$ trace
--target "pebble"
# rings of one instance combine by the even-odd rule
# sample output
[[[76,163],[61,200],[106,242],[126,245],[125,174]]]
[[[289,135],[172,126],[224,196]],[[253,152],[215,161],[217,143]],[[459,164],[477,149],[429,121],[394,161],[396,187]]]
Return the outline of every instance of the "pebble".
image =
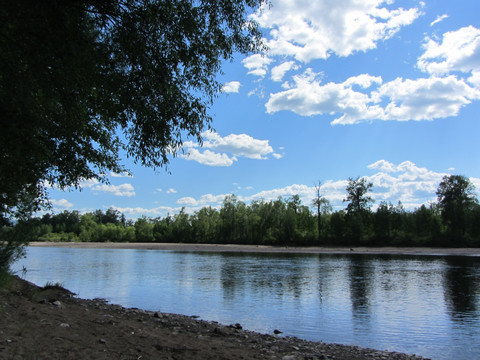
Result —
[[[59,326],[63,328],[68,328],[71,326],[67,323],[61,323]]]

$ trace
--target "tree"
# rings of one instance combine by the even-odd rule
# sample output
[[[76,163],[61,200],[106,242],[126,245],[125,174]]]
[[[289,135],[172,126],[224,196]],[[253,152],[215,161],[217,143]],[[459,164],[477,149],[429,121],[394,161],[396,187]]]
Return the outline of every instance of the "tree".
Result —
[[[361,214],[370,209],[370,205],[375,201],[371,197],[367,196],[367,193],[370,192],[373,186],[373,183],[367,182],[366,178],[349,178],[348,183],[346,189],[347,193],[347,197],[343,201],[348,202],[346,210],[348,215],[355,214]]]
[[[437,191],[438,205],[441,212],[442,219],[446,225],[451,235],[455,237],[461,236],[462,238],[465,235],[467,214],[478,201],[475,196],[475,187],[467,177],[459,175],[451,175],[449,176],[444,176],[438,187]]]
[[[326,213],[331,212],[332,208],[328,199],[326,199],[322,193],[321,188],[322,185],[320,181],[315,185],[315,197],[313,200],[313,205],[315,206],[317,214],[317,223],[318,239],[319,241],[321,237],[322,227],[322,221],[321,217],[322,213]]]
[[[346,210],[347,232],[349,237],[357,242],[364,240],[364,236],[367,232],[369,223],[370,207],[374,200],[367,195],[373,186],[373,183],[367,182],[366,178],[357,178],[355,179],[349,178],[348,183],[346,188],[347,196],[344,202],[348,201]]]
[[[62,188],[80,185],[86,178],[107,182],[105,174],[124,171],[119,154],[123,151],[141,165],[157,168],[168,165],[169,156],[180,152],[184,137],[192,137],[201,142],[201,132],[212,123],[208,108],[222,88],[216,77],[224,60],[231,59],[235,51],[246,54],[264,49],[257,24],[248,18],[248,13],[260,7],[265,0],[170,0],[97,0],[45,1],[25,0],[20,1],[3,1],[0,6],[0,117],[2,124],[0,135],[0,225],[9,224],[12,219],[29,213],[48,203],[47,188],[52,185]]]

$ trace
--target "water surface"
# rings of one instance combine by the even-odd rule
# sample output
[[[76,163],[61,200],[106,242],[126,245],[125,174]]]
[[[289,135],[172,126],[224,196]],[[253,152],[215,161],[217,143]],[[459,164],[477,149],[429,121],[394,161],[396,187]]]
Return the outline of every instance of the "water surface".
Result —
[[[60,282],[67,288],[84,298],[100,297],[124,306],[199,316],[203,319],[229,324],[238,322],[245,328],[266,333],[279,329],[286,335],[295,336],[309,340],[339,343],[386,350],[413,353],[438,360],[460,359],[467,360],[480,358],[480,257],[470,257],[347,255],[262,254],[183,252],[151,250],[47,248],[28,247],[28,257],[16,263],[15,268],[20,273],[23,266],[27,269],[24,278],[41,286],[48,282]]]

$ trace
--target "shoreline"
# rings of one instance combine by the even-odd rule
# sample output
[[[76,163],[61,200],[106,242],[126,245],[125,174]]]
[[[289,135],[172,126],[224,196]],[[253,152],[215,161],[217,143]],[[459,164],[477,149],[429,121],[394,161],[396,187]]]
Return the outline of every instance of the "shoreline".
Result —
[[[0,324],[0,358],[17,359],[38,358],[61,359],[230,359],[327,360],[429,360],[421,356],[347,345],[308,341],[293,337],[286,337],[259,333],[243,329],[240,324],[226,325],[211,321],[198,320],[196,317],[143,310],[107,303],[101,299],[88,300],[75,297],[73,293],[57,285],[41,287],[14,276],[8,288],[0,288],[0,304],[2,311]]]
[[[343,246],[307,247],[300,247],[294,246],[290,247],[280,246],[254,245],[222,244],[165,243],[137,243],[103,242],[31,242],[27,246],[40,247],[55,247],[74,248],[97,249],[127,249],[150,250],[162,250],[182,252],[226,252],[249,253],[267,253],[300,254],[352,254],[393,255],[456,256],[480,256],[480,248],[454,248],[420,247],[347,247]]]

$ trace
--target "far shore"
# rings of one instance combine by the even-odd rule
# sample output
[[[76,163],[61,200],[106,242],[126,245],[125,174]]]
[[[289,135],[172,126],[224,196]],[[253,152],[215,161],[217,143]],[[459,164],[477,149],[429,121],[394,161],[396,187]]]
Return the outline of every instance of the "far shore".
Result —
[[[223,252],[256,253],[279,253],[314,254],[350,254],[354,253],[359,254],[410,255],[428,255],[451,256],[480,256],[480,248],[444,248],[422,247],[329,247],[298,247],[254,245],[220,244],[197,244],[175,243],[137,243],[103,242],[31,242],[28,246],[43,247],[87,248],[110,249],[140,249],[163,250],[185,252]]]

